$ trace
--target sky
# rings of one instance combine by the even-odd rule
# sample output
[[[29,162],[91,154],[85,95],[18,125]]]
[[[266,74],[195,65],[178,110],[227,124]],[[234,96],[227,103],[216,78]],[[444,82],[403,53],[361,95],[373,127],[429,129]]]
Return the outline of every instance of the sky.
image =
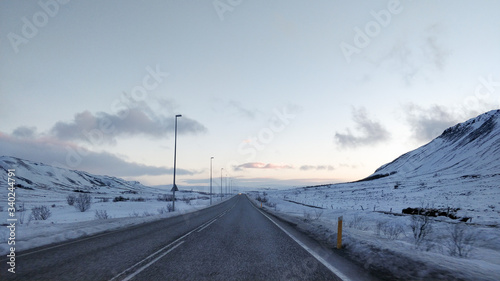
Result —
[[[5,0],[0,2],[0,155],[7,155],[66,168],[136,180],[147,185],[173,185],[175,115],[182,114],[177,120],[176,182],[179,188],[209,187],[211,173],[214,186],[220,186],[220,177],[237,187],[294,187],[356,180],[369,176],[379,167],[439,136],[446,128],[490,110],[500,108],[500,22],[498,1],[260,1],[232,0],[198,1],[77,1],[59,0],[19,1]]]

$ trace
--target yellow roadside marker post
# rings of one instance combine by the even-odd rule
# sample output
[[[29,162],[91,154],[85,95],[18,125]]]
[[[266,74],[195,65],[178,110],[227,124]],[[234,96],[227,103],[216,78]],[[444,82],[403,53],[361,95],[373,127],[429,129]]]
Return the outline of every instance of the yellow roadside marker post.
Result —
[[[337,249],[341,249],[342,245],[342,226],[343,216],[340,216],[338,219],[338,225],[337,242]]]

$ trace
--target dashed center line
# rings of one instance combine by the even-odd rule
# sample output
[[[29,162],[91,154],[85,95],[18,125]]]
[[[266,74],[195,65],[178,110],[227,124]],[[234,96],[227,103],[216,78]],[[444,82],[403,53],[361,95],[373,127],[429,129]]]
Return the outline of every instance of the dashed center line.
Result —
[[[181,242],[177,244],[150,262],[140,268],[132,274],[126,277],[123,281],[127,281],[130,280],[138,274],[147,268],[160,259],[172,251],[179,246],[185,242],[186,241],[181,241]]]
[[[198,230],[197,232],[201,232],[203,230],[207,227],[209,226],[217,220],[218,219],[215,219],[213,220]]]
[[[223,216],[228,212],[232,210],[236,204],[236,202],[231,208],[227,209],[215,218],[197,227],[169,244],[157,251],[138,262],[120,273],[108,281],[122,280],[130,280],[141,272],[146,269],[160,259],[168,254],[176,248],[184,243],[186,241],[180,241],[187,237],[194,232],[200,232],[209,226],[213,223],[219,218]],[[136,270],[134,269],[149,260],[152,260],[147,263]],[[124,277],[123,279],[119,278]],[[162,251],[166,251],[162,253]]]
[[[308,252],[321,263],[326,267],[339,278],[344,281],[350,281],[350,279],[341,272],[339,270],[329,263],[313,250],[303,243],[297,238],[290,233],[277,223],[261,210],[258,209],[254,204],[250,203],[253,207],[280,229],[304,249]]]

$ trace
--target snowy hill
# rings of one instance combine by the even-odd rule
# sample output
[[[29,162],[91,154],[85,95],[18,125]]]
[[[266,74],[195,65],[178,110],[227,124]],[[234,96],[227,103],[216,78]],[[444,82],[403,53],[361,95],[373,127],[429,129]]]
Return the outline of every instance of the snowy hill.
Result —
[[[417,149],[403,155],[391,162],[380,167],[371,177],[379,177],[385,175],[391,175],[398,174],[405,177],[432,175],[436,174],[443,175],[472,176],[490,176],[500,173],[500,110],[493,110],[461,123],[447,129],[438,137],[429,143]]]
[[[5,172],[1,174],[2,182],[7,182],[7,169],[15,169],[15,173],[16,187],[21,189],[34,190],[69,191],[76,191],[74,190],[102,193],[107,193],[107,191],[120,192],[137,192],[150,188],[143,185],[136,181],[127,181],[119,178],[107,176],[95,175],[86,172],[74,170],[69,170],[65,169],[8,156],[0,156],[0,167]]]

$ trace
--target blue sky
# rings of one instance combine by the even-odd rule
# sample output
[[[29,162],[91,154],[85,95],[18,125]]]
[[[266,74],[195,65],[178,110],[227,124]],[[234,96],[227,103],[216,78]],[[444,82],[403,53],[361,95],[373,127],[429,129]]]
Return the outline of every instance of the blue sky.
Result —
[[[438,136],[447,127],[500,106],[500,36],[498,32],[500,3],[496,1],[321,1],[70,1],[0,1],[0,91],[2,106],[0,113],[0,153],[69,168],[137,180],[150,185],[170,185],[172,181],[174,116],[179,113],[177,159],[179,187],[208,184],[210,159],[213,155],[213,177],[230,176],[236,185],[256,187],[304,185],[354,180],[368,176],[378,167]]]

